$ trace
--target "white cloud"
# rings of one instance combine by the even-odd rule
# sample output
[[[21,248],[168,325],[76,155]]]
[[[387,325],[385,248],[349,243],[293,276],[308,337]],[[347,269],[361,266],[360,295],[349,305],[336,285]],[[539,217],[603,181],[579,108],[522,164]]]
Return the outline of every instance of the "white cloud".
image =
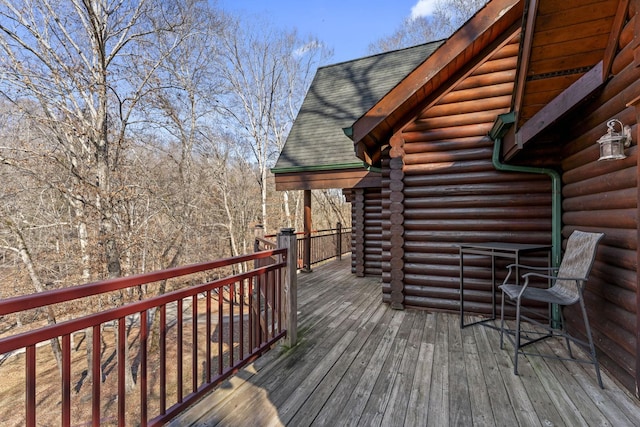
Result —
[[[316,49],[320,49],[324,46],[323,45],[322,43],[316,40],[312,40],[312,41],[305,44],[301,46],[294,50],[293,54],[295,55],[293,56],[302,56],[308,52]]]
[[[419,0],[411,9],[411,19],[416,19],[416,18],[430,15],[434,12],[436,0]]]

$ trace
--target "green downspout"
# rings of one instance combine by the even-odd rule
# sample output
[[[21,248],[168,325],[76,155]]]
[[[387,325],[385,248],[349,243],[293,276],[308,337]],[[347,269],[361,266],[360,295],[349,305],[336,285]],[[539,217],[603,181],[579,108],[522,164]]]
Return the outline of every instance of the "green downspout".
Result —
[[[557,268],[560,264],[561,256],[561,244],[562,240],[561,231],[561,178],[559,173],[553,169],[525,166],[509,165],[501,162],[500,158],[502,146],[502,139],[508,130],[515,121],[515,116],[514,112],[499,115],[490,132],[490,136],[494,141],[494,148],[492,158],[494,168],[499,171],[520,172],[524,173],[545,174],[551,178],[552,184],[552,266]],[[553,304],[552,311],[553,326],[558,327],[560,320],[559,306]]]

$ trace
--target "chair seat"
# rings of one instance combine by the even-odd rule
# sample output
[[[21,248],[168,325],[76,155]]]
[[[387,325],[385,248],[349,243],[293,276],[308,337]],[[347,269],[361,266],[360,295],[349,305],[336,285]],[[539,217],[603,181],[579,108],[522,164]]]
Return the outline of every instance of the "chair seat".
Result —
[[[523,299],[538,301],[547,303],[563,305],[569,305],[574,303],[578,300],[568,298],[564,295],[557,292],[552,288],[544,289],[545,288],[527,287],[522,296]],[[498,287],[512,300],[516,300],[522,290],[523,286],[511,284],[504,284]]]

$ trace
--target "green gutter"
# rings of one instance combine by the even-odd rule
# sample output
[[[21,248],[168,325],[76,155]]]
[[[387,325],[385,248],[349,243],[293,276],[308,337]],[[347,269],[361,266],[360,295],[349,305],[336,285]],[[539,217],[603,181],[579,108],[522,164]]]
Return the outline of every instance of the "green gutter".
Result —
[[[271,172],[275,174],[280,173],[308,172],[319,171],[346,170],[344,169],[365,169],[373,172],[380,171],[380,169],[371,167],[364,162],[360,161],[359,162],[336,164],[319,165],[301,166],[297,166],[276,168],[272,168]]]
[[[552,266],[557,268],[560,264],[561,258],[561,244],[562,240],[561,231],[561,178],[559,173],[553,169],[525,166],[509,165],[501,162],[500,158],[502,146],[502,139],[508,130],[515,121],[515,111],[498,116],[490,132],[490,136],[494,141],[494,147],[492,159],[493,165],[496,170],[503,171],[542,174],[546,174],[551,178],[552,184]],[[552,305],[552,318],[554,327],[558,327],[560,323],[560,314],[558,305]]]

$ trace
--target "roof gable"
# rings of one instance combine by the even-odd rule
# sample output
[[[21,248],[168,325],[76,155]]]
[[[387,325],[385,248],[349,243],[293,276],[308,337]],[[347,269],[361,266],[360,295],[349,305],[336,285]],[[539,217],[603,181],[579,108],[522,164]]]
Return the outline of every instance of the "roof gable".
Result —
[[[370,164],[376,164],[380,155],[380,143],[388,138],[397,124],[426,98],[437,90],[446,82],[466,67],[469,62],[483,53],[496,39],[519,23],[522,17],[523,3],[517,0],[492,0],[481,9],[466,23],[439,47],[437,51],[421,64],[353,124],[352,131],[358,157]]]
[[[352,142],[344,133],[342,129],[349,126],[403,79],[407,74],[431,55],[442,42],[438,41],[403,49],[319,68],[306,96],[279,158],[273,170],[275,174],[301,171],[314,171],[363,167],[363,163],[355,156]]]

